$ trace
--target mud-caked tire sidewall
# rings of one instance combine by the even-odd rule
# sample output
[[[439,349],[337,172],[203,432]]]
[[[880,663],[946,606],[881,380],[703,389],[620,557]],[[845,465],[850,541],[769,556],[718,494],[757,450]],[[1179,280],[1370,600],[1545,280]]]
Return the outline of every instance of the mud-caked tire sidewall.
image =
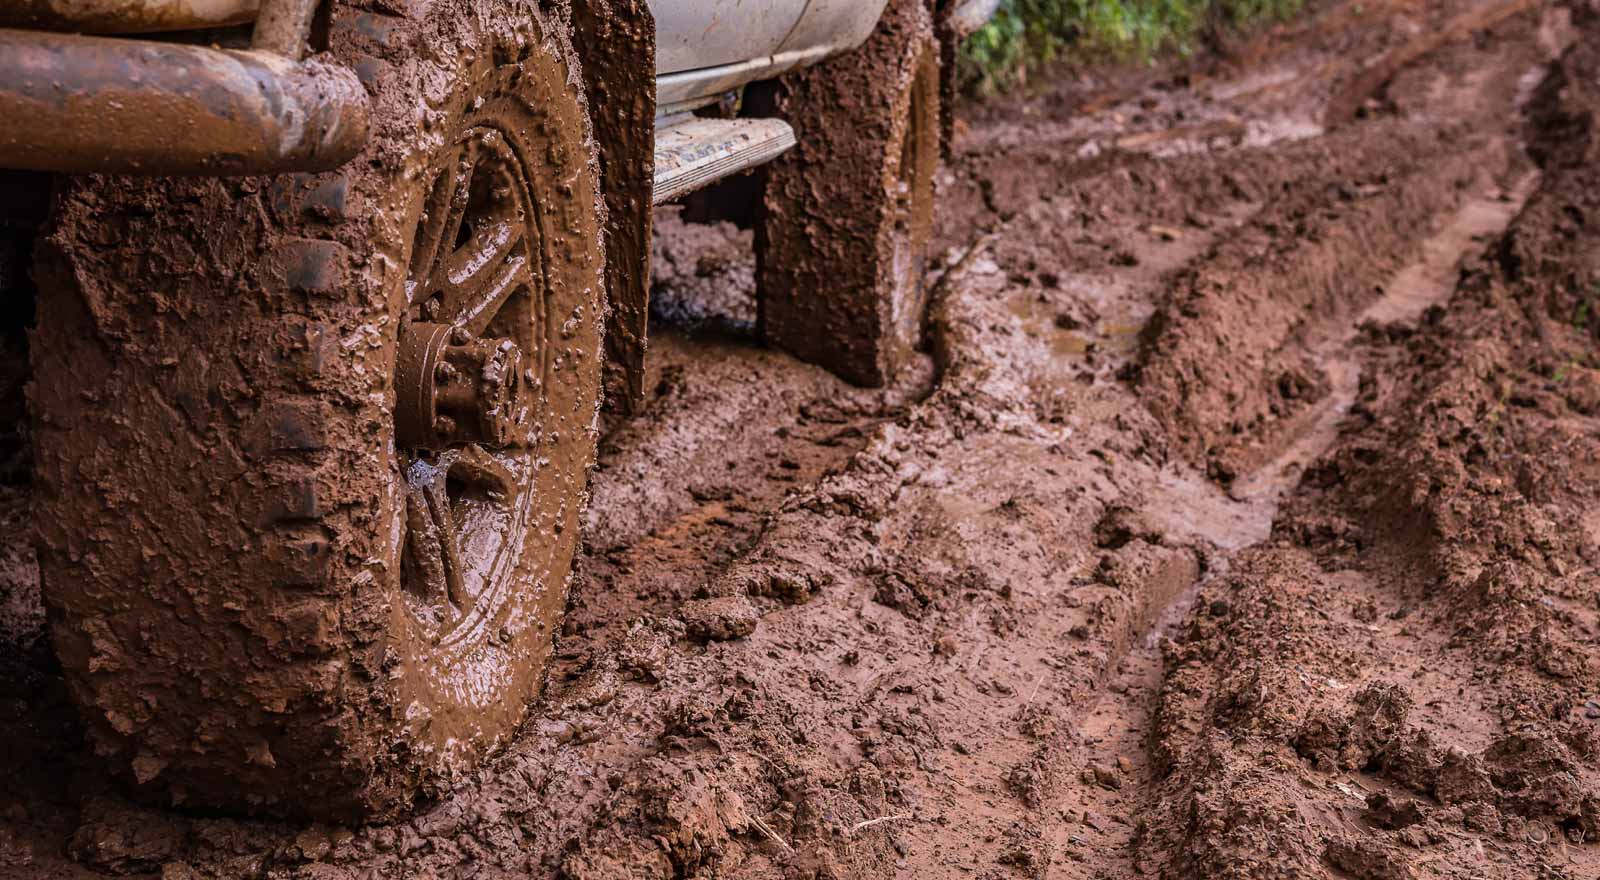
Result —
[[[374,135],[366,153],[334,173],[220,180],[77,179],[66,183],[37,259],[41,289],[29,402],[37,428],[35,513],[43,587],[61,664],[97,748],[143,792],[182,805],[353,820],[394,815],[449,785],[509,734],[538,690],[577,541],[578,517],[595,442],[603,298],[603,258],[594,156],[580,80],[562,26],[522,0],[464,0],[421,7],[410,19],[340,8],[330,57],[357,70],[373,98]],[[393,424],[395,349],[405,312],[405,278],[426,160],[473,120],[472,91],[510,76],[526,78],[536,90],[521,151],[536,195],[553,319],[563,322],[544,421],[537,491],[561,501],[540,505],[539,539],[522,560],[528,594],[498,671],[481,668],[472,688],[447,687],[418,668],[441,659],[420,647],[397,598],[403,535]]]

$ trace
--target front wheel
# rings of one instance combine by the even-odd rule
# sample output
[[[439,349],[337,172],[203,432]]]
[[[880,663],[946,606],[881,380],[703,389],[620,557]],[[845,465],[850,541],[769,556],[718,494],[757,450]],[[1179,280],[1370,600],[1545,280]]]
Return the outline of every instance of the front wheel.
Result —
[[[513,732],[539,691],[565,596],[596,437],[603,316],[602,251],[592,141],[566,35],[530,2],[477,0],[476,15],[439,3],[435,20],[394,18],[346,29],[336,53],[362,73],[374,95],[378,131],[366,154],[334,174],[239,181],[75,180],[41,254],[43,291],[33,351],[41,573],[59,657],[97,745],[142,788],[179,804],[349,820],[388,816],[447,786]]]

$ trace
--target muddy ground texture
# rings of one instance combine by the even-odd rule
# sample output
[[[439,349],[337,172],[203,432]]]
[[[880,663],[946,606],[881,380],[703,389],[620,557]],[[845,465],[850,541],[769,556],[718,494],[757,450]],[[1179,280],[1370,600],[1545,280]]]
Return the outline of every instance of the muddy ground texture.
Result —
[[[25,545],[0,549],[5,635],[0,691],[0,873],[10,877],[514,877],[1587,878],[1600,870],[1600,130],[1600,22],[1592,12],[1526,2],[1325,3],[1291,25],[1175,67],[1063,74],[1027,95],[965,111],[946,172],[927,359],[892,390],[864,392],[753,344],[749,234],[661,217],[656,255],[658,336],[648,411],[608,432],[555,673],[523,736],[473,782],[406,823],[363,829],[247,822],[148,809],[122,798],[87,752],[44,644]],[[25,533],[25,486],[9,491],[5,533]]]

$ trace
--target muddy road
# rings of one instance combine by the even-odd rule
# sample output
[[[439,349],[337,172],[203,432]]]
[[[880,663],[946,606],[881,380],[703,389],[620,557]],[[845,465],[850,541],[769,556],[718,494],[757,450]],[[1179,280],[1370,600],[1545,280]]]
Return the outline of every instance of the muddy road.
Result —
[[[23,878],[98,876],[345,878],[460,877],[674,878],[1593,878],[1600,873],[1600,258],[1600,20],[1595,13],[1522,2],[1320,4],[1292,25],[1173,67],[1065,75],[1027,95],[965,110],[944,172],[927,355],[892,389],[864,392],[754,344],[750,234],[661,215],[654,257],[659,336],[645,414],[612,426],[602,445],[578,575],[547,694],[517,741],[472,782],[403,824],[363,828],[258,823],[147,808],[121,797],[87,750],[45,643],[26,542],[26,490],[13,475],[0,514],[0,627],[0,875]]]

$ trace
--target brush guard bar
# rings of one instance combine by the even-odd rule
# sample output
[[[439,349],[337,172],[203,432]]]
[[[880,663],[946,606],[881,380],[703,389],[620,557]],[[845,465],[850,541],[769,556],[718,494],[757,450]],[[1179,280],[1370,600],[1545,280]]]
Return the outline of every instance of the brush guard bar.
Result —
[[[227,50],[164,42],[0,29],[0,167],[38,171],[172,175],[231,175],[330,170],[353,158],[365,146],[368,130],[368,95],[352,70],[320,60],[300,61],[315,5],[314,0],[268,0],[258,11],[251,50]]]

